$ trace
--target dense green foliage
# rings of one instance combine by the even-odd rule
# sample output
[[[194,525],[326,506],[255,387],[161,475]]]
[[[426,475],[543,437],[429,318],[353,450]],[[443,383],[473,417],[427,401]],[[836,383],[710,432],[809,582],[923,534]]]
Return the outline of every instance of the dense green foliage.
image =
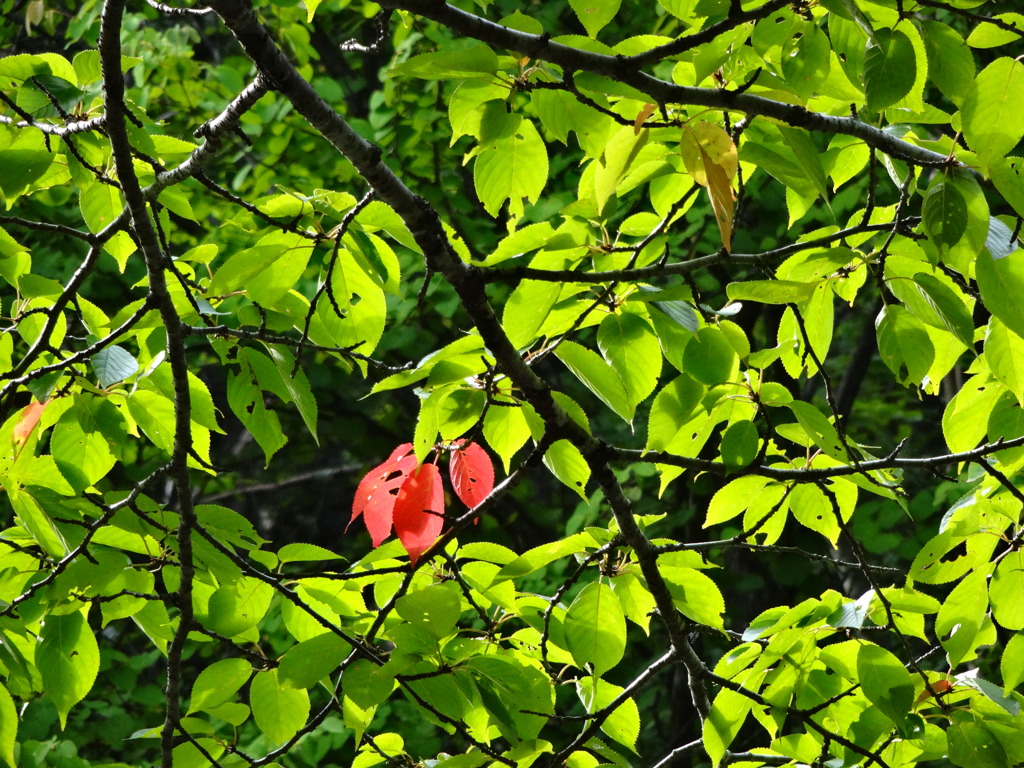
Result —
[[[571,0],[563,2],[363,0],[211,0],[191,8],[123,1],[0,0],[0,198],[0,510],[0,762],[15,768],[135,765],[251,767],[761,765],[1002,768],[1024,762],[1024,305],[1024,255],[1017,243],[1023,214],[1024,16],[1010,0]],[[498,484],[476,505],[482,457],[493,458]]]

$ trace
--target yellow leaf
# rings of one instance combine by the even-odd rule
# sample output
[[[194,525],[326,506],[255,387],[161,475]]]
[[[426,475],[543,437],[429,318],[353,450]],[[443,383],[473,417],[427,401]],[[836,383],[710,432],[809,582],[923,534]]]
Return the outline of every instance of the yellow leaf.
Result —
[[[709,156],[702,151],[707,181],[707,187],[712,206],[726,251],[731,253],[732,220],[734,211],[734,195],[730,180],[725,169],[713,162]]]
[[[736,177],[738,168],[738,153],[736,147],[728,133],[718,125],[703,121],[698,121],[684,126],[680,147],[682,158],[687,171],[699,185],[708,186],[704,165],[704,157],[710,158],[710,162],[720,167],[730,182]]]
[[[731,253],[732,220],[734,211],[734,195],[731,183],[738,170],[738,152],[730,136],[720,127],[708,122],[697,122],[684,127],[680,147],[682,158],[687,171],[698,184],[707,187],[711,203],[726,251]]]

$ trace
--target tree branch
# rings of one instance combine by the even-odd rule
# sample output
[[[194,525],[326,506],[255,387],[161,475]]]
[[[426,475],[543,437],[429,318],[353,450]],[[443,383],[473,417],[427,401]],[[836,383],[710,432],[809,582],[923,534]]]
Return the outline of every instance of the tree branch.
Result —
[[[163,268],[163,257],[157,234],[149,217],[145,197],[134,168],[132,150],[126,126],[120,38],[124,0],[106,0],[101,13],[99,49],[107,132],[117,173],[126,201],[125,215],[130,216],[131,224],[145,260],[150,299],[159,312],[166,331],[166,348],[174,390],[174,426],[173,449],[168,469],[176,490],[179,507],[177,542],[180,575],[176,599],[179,615],[179,623],[167,652],[167,676],[165,720],[161,732],[161,759],[163,768],[173,768],[174,731],[179,726],[181,699],[181,659],[187,637],[193,623],[192,586],[194,572],[191,535],[196,522],[187,463],[192,444],[190,391],[184,343],[185,331],[169,293]]]
[[[681,86],[653,77],[623,64],[628,58],[586,51],[552,41],[549,35],[536,35],[509,28],[435,0],[382,0],[381,6],[411,12],[438,22],[448,29],[497,47],[526,54],[532,58],[557,64],[567,71],[586,71],[605,76],[636,89],[658,104],[684,104],[768,117],[796,127],[818,132],[851,135],[889,155],[917,165],[944,167],[951,163],[949,157],[902,140],[880,129],[852,117],[839,117],[810,111],[803,107],[749,94],[723,90]]]

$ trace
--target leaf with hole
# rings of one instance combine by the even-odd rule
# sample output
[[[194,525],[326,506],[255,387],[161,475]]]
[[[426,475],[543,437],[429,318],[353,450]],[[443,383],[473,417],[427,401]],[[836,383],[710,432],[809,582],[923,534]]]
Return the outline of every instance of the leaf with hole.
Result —
[[[487,453],[478,444],[470,442],[463,445],[452,451],[449,466],[450,478],[456,494],[463,503],[471,509],[479,505],[493,490],[495,475],[493,465]]]
[[[419,463],[412,453],[412,443],[406,443],[397,447],[385,462],[374,468],[363,477],[356,490],[349,526],[362,514],[375,547],[379,546],[392,532],[394,506],[402,484]]]

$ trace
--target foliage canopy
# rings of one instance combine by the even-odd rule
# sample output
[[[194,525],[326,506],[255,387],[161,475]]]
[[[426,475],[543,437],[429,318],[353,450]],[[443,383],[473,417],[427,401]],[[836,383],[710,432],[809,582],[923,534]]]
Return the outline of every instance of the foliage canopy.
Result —
[[[207,0],[207,5],[2,0],[6,56],[0,59],[0,472],[5,520],[0,537],[0,761],[12,767],[157,764],[165,768],[356,765],[494,766],[779,765],[1000,768],[1024,762],[1024,366],[1023,158],[1024,16],[999,0],[571,0],[564,2],[361,0]]]

